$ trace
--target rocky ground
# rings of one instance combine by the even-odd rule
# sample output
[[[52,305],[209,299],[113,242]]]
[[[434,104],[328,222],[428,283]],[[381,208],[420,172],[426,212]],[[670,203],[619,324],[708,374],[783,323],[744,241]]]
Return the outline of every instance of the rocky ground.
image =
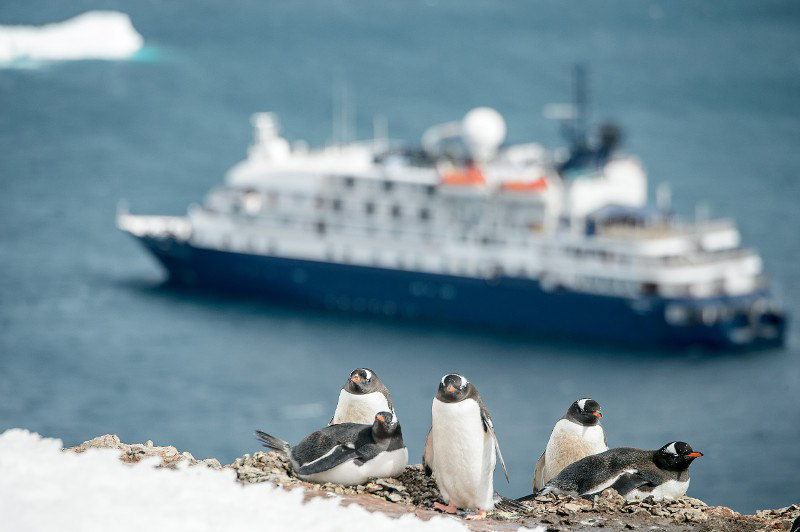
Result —
[[[728,508],[709,506],[697,499],[686,497],[673,501],[656,502],[651,499],[633,503],[627,502],[613,490],[606,490],[592,501],[549,494],[523,504],[502,503],[482,521],[461,521],[472,530],[516,530],[521,526],[532,527],[543,526],[549,531],[629,530],[676,531],[740,531],[744,532],[789,530],[792,520],[800,515],[800,504],[778,509],[758,511],[755,515],[742,515]],[[196,460],[189,452],[179,452],[174,446],[154,446],[150,440],[144,444],[124,444],[115,435],[105,435],[86,442],[69,450],[80,453],[89,448],[113,448],[121,451],[121,461],[135,463],[146,457],[157,456],[162,460],[161,467],[175,467],[182,462],[216,468],[232,468],[241,483],[270,482],[287,488],[302,487],[307,490],[307,497],[340,495],[344,504],[357,503],[372,511],[380,511],[396,517],[411,512],[424,519],[437,514],[432,505],[440,498],[435,482],[424,474],[420,465],[408,466],[405,472],[397,479],[378,479],[365,485],[349,487],[331,484],[317,485],[290,476],[287,459],[274,452],[258,452],[238,458],[232,464],[223,466],[216,459]]]

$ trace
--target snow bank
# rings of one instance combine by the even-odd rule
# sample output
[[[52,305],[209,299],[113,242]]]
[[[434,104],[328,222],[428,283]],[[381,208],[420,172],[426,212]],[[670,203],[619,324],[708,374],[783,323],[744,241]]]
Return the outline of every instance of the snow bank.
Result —
[[[343,531],[357,528],[368,530],[463,530],[462,525],[449,518],[435,517],[426,523],[410,513],[396,520],[380,513],[370,513],[358,505],[341,506],[336,498],[314,498],[304,503],[302,489],[287,491],[266,483],[243,486],[235,482],[235,474],[231,469],[215,470],[203,466],[181,467],[176,470],[152,468],[161,461],[157,458],[149,458],[136,465],[123,464],[118,458],[119,452],[111,449],[89,449],[81,454],[61,451],[62,442],[20,429],[11,429],[0,435],[0,512],[3,530],[28,531],[57,530],[95,531],[188,530],[195,532],[218,530],[234,531],[279,530]]]
[[[14,61],[39,60],[114,59],[128,59],[143,46],[143,38],[134,28],[128,15],[124,13],[112,11],[90,11],[65,21],[41,26],[0,26],[0,63],[9,63]]]

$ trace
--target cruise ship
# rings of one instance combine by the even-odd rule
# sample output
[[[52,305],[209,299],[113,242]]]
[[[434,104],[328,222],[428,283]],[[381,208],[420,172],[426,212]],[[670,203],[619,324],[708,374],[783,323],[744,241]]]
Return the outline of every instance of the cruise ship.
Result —
[[[618,150],[619,130],[608,124],[590,139],[574,116],[570,149],[554,152],[537,143],[505,144],[506,126],[500,113],[485,107],[470,110],[462,119],[429,128],[417,146],[398,145],[380,134],[367,141],[338,142],[312,150],[302,141],[290,142],[281,136],[278,119],[272,112],[253,115],[254,139],[245,159],[233,167],[202,204],[189,206],[186,216],[143,216],[119,210],[117,226],[137,239],[162,264],[173,282],[344,312],[512,330],[543,337],[663,346],[757,347],[781,345],[785,334],[785,315],[770,293],[759,253],[742,246],[736,224],[728,219],[681,220],[671,212],[668,190],[659,189],[656,202],[648,201],[648,180],[641,161]]]

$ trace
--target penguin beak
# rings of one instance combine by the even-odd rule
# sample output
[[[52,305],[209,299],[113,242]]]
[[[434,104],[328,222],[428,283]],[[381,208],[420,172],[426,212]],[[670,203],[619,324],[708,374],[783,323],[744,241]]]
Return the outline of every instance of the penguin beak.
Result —
[[[453,385],[449,385],[447,389],[447,392],[452,393],[455,391],[455,387]]]
[[[694,458],[700,457],[703,456],[703,453],[699,452],[692,452],[687,455],[688,456]]]
[[[384,417],[379,415],[380,416],[376,416],[376,420],[381,421],[379,422],[384,422]]]
[[[597,418],[602,418],[602,413],[599,411],[594,411],[596,412],[592,412],[592,415]]]

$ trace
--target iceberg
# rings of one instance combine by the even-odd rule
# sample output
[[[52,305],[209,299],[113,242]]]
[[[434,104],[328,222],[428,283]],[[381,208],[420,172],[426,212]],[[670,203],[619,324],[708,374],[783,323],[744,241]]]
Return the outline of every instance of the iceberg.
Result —
[[[142,48],[144,39],[136,30],[127,14],[114,11],[89,11],[68,20],[39,26],[9,25],[0,25],[0,63],[7,63],[23,61],[49,61],[95,59],[116,60],[129,58]]]

